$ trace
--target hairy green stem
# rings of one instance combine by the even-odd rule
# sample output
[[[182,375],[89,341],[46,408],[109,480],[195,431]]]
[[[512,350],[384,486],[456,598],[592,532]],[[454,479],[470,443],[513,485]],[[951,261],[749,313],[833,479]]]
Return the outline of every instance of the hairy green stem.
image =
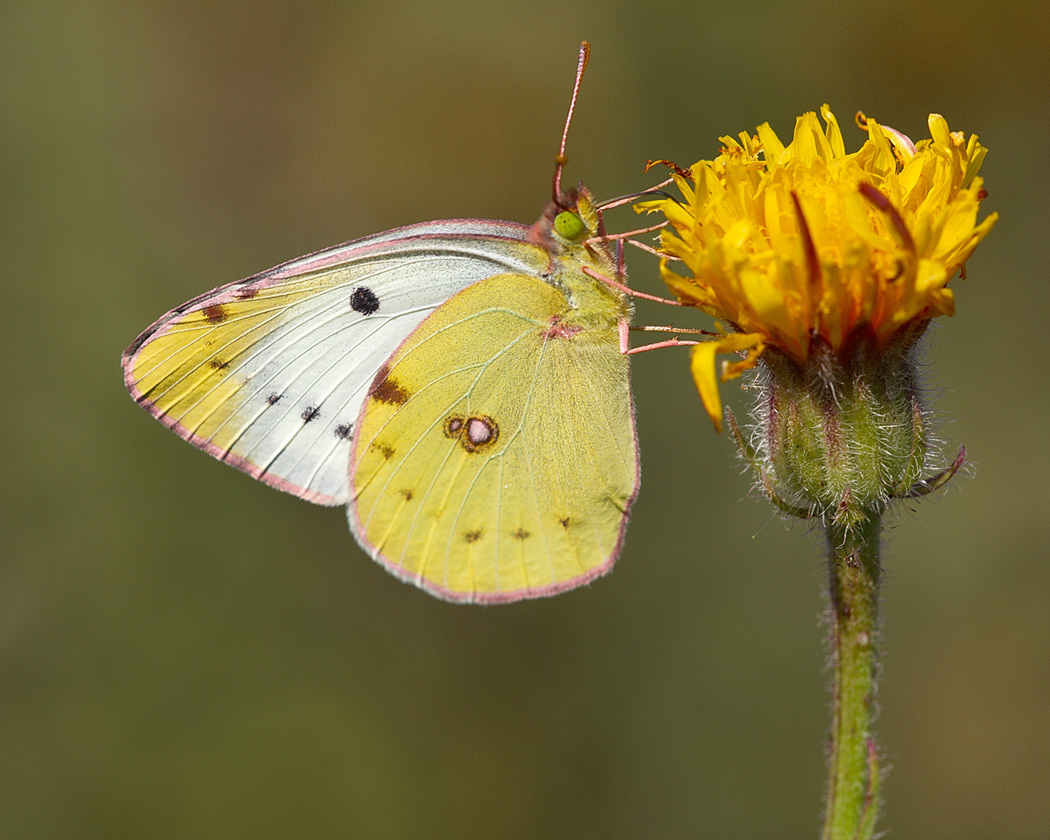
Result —
[[[865,521],[844,527],[831,523],[826,530],[829,548],[833,695],[829,775],[823,840],[869,840],[873,837],[879,804],[878,790],[879,780],[878,756],[872,731],[875,683],[881,517],[875,513]]]

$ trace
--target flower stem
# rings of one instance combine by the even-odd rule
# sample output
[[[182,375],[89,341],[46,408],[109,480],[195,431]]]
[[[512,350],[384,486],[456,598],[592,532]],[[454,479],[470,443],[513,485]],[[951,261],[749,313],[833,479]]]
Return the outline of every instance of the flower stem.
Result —
[[[833,703],[828,787],[823,840],[869,840],[873,835],[879,804],[878,792],[879,778],[878,756],[872,729],[875,682],[881,516],[874,512],[870,517],[849,527],[831,523],[826,530],[829,548],[831,619],[831,651],[833,674]]]

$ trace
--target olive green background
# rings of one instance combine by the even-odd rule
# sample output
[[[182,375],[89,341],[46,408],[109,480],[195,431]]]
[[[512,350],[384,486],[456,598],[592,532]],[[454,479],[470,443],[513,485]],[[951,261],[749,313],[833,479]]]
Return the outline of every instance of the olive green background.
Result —
[[[972,467],[939,498],[900,510],[885,551],[884,648],[878,728],[887,756],[885,827],[901,838],[1044,838],[1050,816],[1050,610],[1047,359],[1050,29],[1047,3],[999,2],[419,3],[32,2],[0,5],[0,210],[3,487],[0,580],[0,836],[14,838],[442,837],[815,838],[820,818],[826,719],[821,545],[809,527],[785,525],[750,489],[728,437],[713,434],[688,377],[684,351],[643,354],[633,365],[644,474],[624,552],[612,576],[552,600],[489,608],[446,605],[390,577],[355,547],[341,511],[317,508],[269,489],[195,451],[137,409],[122,388],[119,354],[156,316],[198,293],[314,249],[411,221],[464,215],[532,221],[543,207],[581,38],[594,47],[572,134],[568,174],[607,198],[651,185],[644,160],[664,156],[686,164],[718,152],[717,137],[768,121],[786,139],[798,114],[830,101],[855,149],[864,137],[850,122],[858,109],[919,139],[931,110],[988,145],[985,204],[1003,217],[957,284],[958,314],[933,329],[925,372],[947,457],[965,443]],[[658,293],[655,260],[630,253],[633,285]],[[667,310],[644,306],[639,322],[668,322]],[[623,231],[634,216],[621,210],[608,223]]]

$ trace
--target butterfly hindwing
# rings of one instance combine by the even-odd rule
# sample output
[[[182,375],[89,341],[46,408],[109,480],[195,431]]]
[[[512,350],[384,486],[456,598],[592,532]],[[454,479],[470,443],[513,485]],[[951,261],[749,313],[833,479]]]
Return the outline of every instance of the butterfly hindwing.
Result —
[[[616,316],[579,319],[564,290],[535,276],[511,274],[488,278],[460,292],[420,324],[377,375],[363,409],[352,461],[351,527],[366,550],[395,573],[449,600],[500,601],[549,594],[575,586],[607,570],[618,553],[628,510],[638,488],[638,464],[627,358],[620,351]]]
[[[162,422],[201,449],[278,488],[321,504],[342,504],[349,500],[348,460],[353,430],[370,383],[384,362],[429,313],[455,293],[487,277],[507,272],[536,274],[547,268],[547,251],[529,241],[529,228],[515,223],[475,220],[448,220],[400,228],[303,257],[199,297],[165,315],[141,335],[124,354],[125,381],[136,400]]]

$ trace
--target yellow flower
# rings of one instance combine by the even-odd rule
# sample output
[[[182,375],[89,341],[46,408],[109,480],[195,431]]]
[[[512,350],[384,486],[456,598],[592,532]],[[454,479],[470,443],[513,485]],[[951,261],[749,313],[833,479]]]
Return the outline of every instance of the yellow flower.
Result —
[[[676,274],[667,258],[660,264],[664,281],[678,298],[724,321],[723,338],[694,347],[690,367],[706,409],[720,430],[722,413],[715,359],[717,353],[747,351],[742,361],[722,364],[722,382],[755,365],[762,352],[778,351],[804,367],[818,341],[842,358],[862,345],[881,352],[904,336],[916,337],[934,316],[954,314],[954,295],[948,284],[998,218],[996,213],[977,224],[978,203],[984,195],[977,173],[987,150],[972,136],[950,132],[945,118],[932,113],[928,120],[931,138],[914,145],[903,134],[857,115],[869,138],[857,152],[847,155],[837,121],[826,104],[821,110],[824,129],[812,111],[797,118],[793,140],[786,148],[768,124],[759,125],[756,136],[722,137],[723,152],[712,161],[700,161],[687,172],[673,167],[684,202],[668,199],[644,203],[639,209],[663,212],[671,226],[662,233],[661,249],[684,265],[689,275]]]

